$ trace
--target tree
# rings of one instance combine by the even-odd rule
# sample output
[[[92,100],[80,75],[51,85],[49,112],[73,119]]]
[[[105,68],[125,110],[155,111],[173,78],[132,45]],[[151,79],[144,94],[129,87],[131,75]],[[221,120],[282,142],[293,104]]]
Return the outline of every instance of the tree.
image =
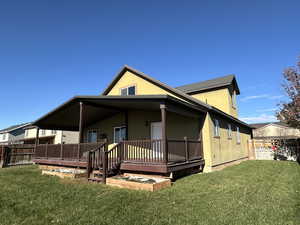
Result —
[[[283,73],[284,79],[283,87],[289,99],[287,102],[283,102],[279,105],[280,107],[279,111],[277,113],[277,119],[288,124],[289,126],[300,129],[300,58],[299,56],[299,60],[296,65],[297,66],[286,68]]]

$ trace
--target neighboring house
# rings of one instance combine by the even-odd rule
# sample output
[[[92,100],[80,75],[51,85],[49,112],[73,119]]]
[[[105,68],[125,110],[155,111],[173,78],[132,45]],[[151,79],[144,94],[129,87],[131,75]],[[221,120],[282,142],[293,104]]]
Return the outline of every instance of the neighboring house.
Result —
[[[23,143],[22,140],[24,137],[25,132],[24,128],[30,124],[31,123],[25,123],[16,125],[0,130],[0,145],[6,144],[17,143]]]
[[[250,152],[255,153],[251,158],[261,159],[265,160],[267,159],[272,160],[276,158],[291,160],[296,160],[297,156],[300,161],[300,150],[299,152],[300,144],[300,130],[295,128],[289,127],[286,123],[280,122],[271,122],[267,123],[263,123],[251,124],[253,128],[253,139],[249,144]]]
[[[278,138],[283,139],[300,138],[300,130],[298,129],[289,127],[288,125],[282,122],[270,122],[268,123],[264,123],[250,124],[253,128],[253,137],[256,139],[263,139],[261,138],[269,139],[273,138],[274,139]]]
[[[237,118],[237,108],[236,97],[240,92],[234,75],[227,76],[211,80],[173,88],[151,77],[128,66],[124,66],[102,94],[97,96],[76,96],[33,123],[41,129],[54,129],[79,131],[80,142],[98,142],[105,138],[110,145],[109,149],[123,140],[160,140],[163,144],[158,148],[159,154],[167,164],[143,163],[131,160],[124,160],[120,169],[151,172],[174,171],[202,164],[198,161],[193,163],[189,160],[183,160],[181,166],[170,159],[174,156],[184,158],[185,153],[184,146],[179,141],[177,145],[173,140],[181,140],[185,138],[202,141],[205,163],[205,171],[220,169],[227,165],[248,159],[248,142],[251,138],[252,128]],[[157,151],[153,145],[149,144],[147,148]]]
[[[39,132],[39,143],[42,144],[67,144],[78,143],[78,139],[79,135],[78,132],[74,131],[70,131],[52,130],[40,129]],[[23,142],[24,140],[24,144],[35,144],[36,139],[37,129],[36,127],[31,125],[32,126],[29,126],[25,127],[25,132]]]

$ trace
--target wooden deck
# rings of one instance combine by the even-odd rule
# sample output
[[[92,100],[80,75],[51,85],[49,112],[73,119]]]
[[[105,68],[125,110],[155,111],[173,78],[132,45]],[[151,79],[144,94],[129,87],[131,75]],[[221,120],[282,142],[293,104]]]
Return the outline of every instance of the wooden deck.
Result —
[[[52,145],[37,145],[33,162],[39,164],[64,166],[67,167],[73,167],[86,168],[89,174],[91,174],[93,170],[101,170],[105,174],[121,171],[156,173],[164,174],[190,168],[204,166],[203,154],[201,141],[197,140],[190,140],[185,139],[181,140],[167,140],[168,151],[164,150],[163,140],[135,140],[123,141],[114,146],[112,149],[107,149],[108,147],[107,142],[96,143]]]
[[[75,167],[86,168],[87,166],[87,161],[70,160],[54,159],[42,159],[36,158],[32,161],[36,163],[36,164],[49,165],[54,165],[70,167]]]
[[[166,173],[178,171],[194,167],[200,166],[204,166],[204,160],[200,159],[201,160],[194,160],[189,162],[173,163],[163,164],[162,162],[161,164],[129,162],[121,162],[120,166],[120,170],[127,171],[149,172],[156,173]],[[34,159],[33,161],[38,164],[47,165],[55,165],[69,167],[73,167],[86,168],[87,166],[87,162],[85,161],[75,161],[56,159]]]

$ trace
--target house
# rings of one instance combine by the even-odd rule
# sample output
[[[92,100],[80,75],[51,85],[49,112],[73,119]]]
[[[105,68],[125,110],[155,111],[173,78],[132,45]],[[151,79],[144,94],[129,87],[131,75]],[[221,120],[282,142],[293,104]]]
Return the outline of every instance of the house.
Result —
[[[289,127],[286,123],[280,122],[270,122],[268,123],[264,123],[250,124],[253,128],[253,137],[256,139],[274,139],[278,138],[283,139],[300,138],[300,130],[295,128]]]
[[[31,123],[24,123],[22,124],[14,125],[4,129],[0,130],[0,145],[6,144],[17,143],[22,143],[22,139],[24,138],[25,130],[23,129]]]
[[[34,125],[42,129],[54,129],[74,131],[79,131],[79,147],[76,149],[77,153],[67,153],[75,156],[63,161],[53,158],[62,158],[66,151],[57,152],[55,157],[46,157],[50,150],[38,144],[36,154],[36,163],[56,165],[80,166],[103,165],[106,160],[110,169],[118,164],[118,169],[124,171],[167,173],[193,168],[203,168],[207,172],[217,170],[229,165],[248,159],[248,142],[251,138],[252,128],[247,124],[238,119],[238,109],[236,101],[236,97],[240,92],[234,75],[227,76],[203,82],[196,83],[173,88],[139,71],[128,66],[124,66],[100,96],[76,96],[34,122]],[[105,138],[109,155],[103,158],[94,154],[102,148]],[[83,155],[82,148],[86,150],[93,150],[87,155]],[[85,143],[96,143],[93,147],[87,148]]]
[[[76,131],[72,131],[52,130],[40,129],[39,132],[39,143],[42,144],[71,144],[78,143],[78,132]],[[23,140],[24,144],[35,144],[37,131],[37,127],[31,125],[24,128],[25,130],[24,136]]]
[[[281,122],[270,122],[268,123],[263,123],[251,124],[253,131],[253,138],[250,142],[249,148],[251,152],[255,153],[251,158],[261,159],[266,160],[266,159],[273,160],[274,158],[274,150],[276,150],[276,155],[280,155],[281,159],[296,160],[297,156],[299,162],[300,158],[300,153],[299,149],[300,143],[300,130],[289,126],[285,123]]]

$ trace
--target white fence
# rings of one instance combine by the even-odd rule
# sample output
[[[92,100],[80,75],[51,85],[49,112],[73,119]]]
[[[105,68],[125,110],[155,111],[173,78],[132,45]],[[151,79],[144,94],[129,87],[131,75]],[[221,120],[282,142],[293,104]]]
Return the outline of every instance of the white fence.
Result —
[[[251,158],[253,159],[262,160],[272,160],[276,159],[281,160],[289,160],[296,161],[297,155],[297,147],[294,142],[290,141],[281,141],[281,145],[277,140],[277,145],[275,140],[266,140],[254,139],[250,141],[249,142],[249,155],[253,155],[255,156]]]
[[[255,148],[255,158],[258,160],[273,160],[274,158],[274,151],[270,148],[263,147],[259,148]]]

